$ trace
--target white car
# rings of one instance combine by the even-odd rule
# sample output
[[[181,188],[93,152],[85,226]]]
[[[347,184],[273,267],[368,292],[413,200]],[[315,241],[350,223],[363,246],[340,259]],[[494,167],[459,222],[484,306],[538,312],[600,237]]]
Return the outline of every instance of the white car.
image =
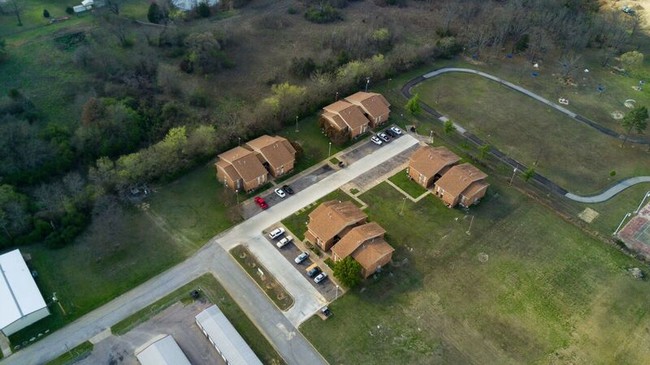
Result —
[[[286,194],[283,189],[279,188],[277,188],[274,190],[276,194],[277,195],[281,198],[285,198],[286,196]]]
[[[400,135],[402,134],[402,130],[399,128],[395,126],[393,126],[390,128],[395,134]]]
[[[293,260],[297,264],[299,264],[306,260],[309,256],[309,253],[305,251],[306,252],[303,252]]]
[[[379,133],[378,136],[380,139],[387,143],[390,141],[390,137],[387,134],[383,133]]]
[[[285,231],[284,228],[280,227],[273,230],[269,233],[269,237],[272,239],[275,239],[282,235]]]
[[[319,283],[320,283],[327,278],[327,274],[324,272],[322,272],[314,278],[314,282],[318,284]]]
[[[278,241],[276,245],[278,248],[282,248],[293,240],[293,237],[287,235]]]
[[[377,145],[382,145],[383,142],[377,137],[376,136],[372,136],[371,139],[372,142]]]

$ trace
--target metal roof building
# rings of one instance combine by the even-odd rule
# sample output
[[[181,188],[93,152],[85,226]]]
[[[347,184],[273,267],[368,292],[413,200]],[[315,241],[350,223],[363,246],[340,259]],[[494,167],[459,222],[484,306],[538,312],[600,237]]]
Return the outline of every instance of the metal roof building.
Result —
[[[199,313],[195,318],[197,324],[228,365],[262,365],[262,363],[256,355],[216,305],[214,305]]]
[[[135,353],[138,360],[142,365],[192,365],[171,335],[160,335],[155,338],[138,349],[137,349]]]
[[[45,302],[20,252],[17,248],[16,250],[0,255],[0,331],[8,336],[49,315],[49,311]]]

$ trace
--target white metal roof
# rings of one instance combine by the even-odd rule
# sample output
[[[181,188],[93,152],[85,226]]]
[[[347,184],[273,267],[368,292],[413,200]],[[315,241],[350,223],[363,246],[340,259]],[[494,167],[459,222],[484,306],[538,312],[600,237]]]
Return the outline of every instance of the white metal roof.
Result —
[[[185,11],[189,11],[197,7],[200,2],[207,2],[208,6],[213,6],[218,3],[218,0],[209,0],[205,1],[195,0],[172,0],[172,4],[178,8]]]
[[[0,329],[3,329],[17,320],[41,309],[47,306],[19,250],[17,249],[0,256]]]
[[[152,343],[142,350],[136,353],[136,356],[141,365],[191,365],[191,364],[179,346],[171,335],[164,335],[163,337],[156,340]]]
[[[223,355],[229,365],[262,365],[260,360],[216,305],[214,305],[199,313],[196,317],[196,322],[200,325]]]

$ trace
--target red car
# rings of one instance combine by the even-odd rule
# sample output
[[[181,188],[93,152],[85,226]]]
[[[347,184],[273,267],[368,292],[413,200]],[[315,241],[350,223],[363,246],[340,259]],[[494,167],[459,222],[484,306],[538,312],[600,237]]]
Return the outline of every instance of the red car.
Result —
[[[266,203],[264,199],[258,196],[254,198],[255,201],[258,206],[263,209],[267,209],[268,208],[268,204]]]

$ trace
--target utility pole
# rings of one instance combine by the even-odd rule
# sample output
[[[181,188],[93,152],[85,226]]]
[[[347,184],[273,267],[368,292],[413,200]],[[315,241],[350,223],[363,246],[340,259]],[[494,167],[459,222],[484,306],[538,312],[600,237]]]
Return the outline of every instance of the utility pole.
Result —
[[[509,186],[511,186],[515,175],[518,170],[517,168],[514,168],[512,177],[511,178],[509,184]]]
[[[401,207],[399,215],[402,216],[403,214],[403,212],[405,204],[407,198],[405,196],[403,199],[403,203]]]
[[[472,226],[474,218],[474,215],[472,215],[471,218],[468,230],[465,233],[468,235],[470,235],[470,233]]]

